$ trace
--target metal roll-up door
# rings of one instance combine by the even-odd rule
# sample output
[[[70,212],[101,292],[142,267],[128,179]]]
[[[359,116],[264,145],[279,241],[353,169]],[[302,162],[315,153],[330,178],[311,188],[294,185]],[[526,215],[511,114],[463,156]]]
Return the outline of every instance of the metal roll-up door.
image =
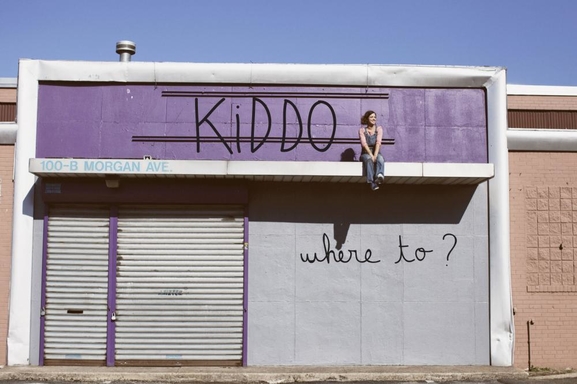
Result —
[[[49,211],[47,227],[45,319],[44,328],[44,364],[49,365],[104,365],[106,361],[108,260],[109,250],[109,209],[96,207],[66,206],[54,206]]]
[[[243,207],[217,206],[166,206],[144,207],[120,207],[118,218],[118,239],[116,325],[116,365],[240,365],[242,360],[243,332],[244,222]]]

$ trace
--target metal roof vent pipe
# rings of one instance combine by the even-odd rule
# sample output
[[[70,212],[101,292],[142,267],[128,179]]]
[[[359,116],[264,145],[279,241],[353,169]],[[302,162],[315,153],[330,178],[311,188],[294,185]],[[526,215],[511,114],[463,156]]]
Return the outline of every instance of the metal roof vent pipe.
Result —
[[[123,40],[116,43],[116,51],[120,56],[119,61],[122,62],[130,62],[131,60],[132,54],[133,56],[136,52],[136,46],[134,42],[126,40]]]

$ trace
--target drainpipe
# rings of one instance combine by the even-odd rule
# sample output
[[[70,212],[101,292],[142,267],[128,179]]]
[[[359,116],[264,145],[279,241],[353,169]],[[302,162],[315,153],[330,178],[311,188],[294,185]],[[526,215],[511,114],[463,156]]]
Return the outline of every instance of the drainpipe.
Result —
[[[528,346],[528,370],[530,371],[532,370],[531,357],[531,333],[530,331],[531,327],[534,323],[533,319],[531,319],[527,321],[527,326]]]

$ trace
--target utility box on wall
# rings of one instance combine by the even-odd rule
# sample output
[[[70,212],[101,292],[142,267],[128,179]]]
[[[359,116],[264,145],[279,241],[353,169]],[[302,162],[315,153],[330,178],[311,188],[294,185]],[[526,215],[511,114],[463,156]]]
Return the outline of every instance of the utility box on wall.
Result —
[[[499,226],[502,218],[490,221],[500,203],[500,113],[500,68],[488,73],[474,68],[414,68],[414,77],[398,76],[387,66],[220,65],[216,72],[223,75],[207,77],[207,66],[195,64],[77,63],[71,65],[32,61],[22,63],[36,68],[38,76],[23,79],[35,101],[21,108],[34,108],[33,118],[23,129],[22,155],[18,158],[21,193],[37,189],[36,202],[28,200],[37,222],[32,233],[23,226],[31,217],[15,212],[17,235],[41,240],[13,251],[30,255],[30,267],[41,272],[29,297],[35,305],[30,315],[14,309],[10,318],[26,320],[29,330],[13,325],[13,330],[27,335],[30,345],[9,341],[9,356],[16,364],[26,347],[32,350],[31,361],[40,364],[143,365],[208,365],[485,364],[509,365],[510,354],[499,329],[504,320],[492,314],[492,305],[507,311],[510,292],[489,267],[509,260],[501,251],[508,238]],[[385,186],[378,191],[369,190],[360,161],[359,120],[366,110],[373,110],[384,130]],[[88,69],[109,74],[109,78],[81,74]],[[86,331],[94,335],[79,343],[74,341]],[[13,299],[27,293],[15,289]]]

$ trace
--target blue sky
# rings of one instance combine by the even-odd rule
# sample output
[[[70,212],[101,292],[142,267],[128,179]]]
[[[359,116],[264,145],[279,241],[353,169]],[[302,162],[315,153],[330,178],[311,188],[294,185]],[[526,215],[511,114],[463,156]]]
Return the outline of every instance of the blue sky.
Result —
[[[577,86],[577,0],[567,0],[258,0],[0,0],[0,77],[17,77],[19,58],[60,60],[119,61],[114,46],[119,40],[133,40],[138,48],[132,61],[252,63],[392,64],[468,66],[499,66],[507,68],[507,81],[511,84],[524,84]]]

